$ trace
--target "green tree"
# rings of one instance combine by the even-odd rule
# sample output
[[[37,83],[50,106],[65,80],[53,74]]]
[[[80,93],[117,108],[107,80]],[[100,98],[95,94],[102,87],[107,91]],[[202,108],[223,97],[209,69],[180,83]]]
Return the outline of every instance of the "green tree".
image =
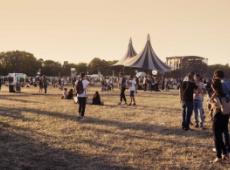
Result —
[[[42,67],[41,70],[42,74],[49,76],[61,76],[62,70],[62,65],[58,62],[56,62],[52,60],[46,60],[42,63]]]
[[[75,68],[76,68],[76,69],[77,74],[81,74],[79,73],[83,72],[87,73],[88,69],[88,67],[86,63],[80,63],[78,64],[77,64]]]
[[[0,74],[4,74],[5,75],[11,72],[24,73],[31,76],[36,74],[37,71],[40,66],[33,54],[27,52],[21,51],[10,51],[8,52],[4,52],[0,53],[0,63],[1,65]]]
[[[90,73],[93,74],[98,74],[96,73],[100,72],[104,75],[111,75],[113,70],[111,66],[116,62],[114,61],[107,61],[103,59],[102,60],[98,58],[95,58],[89,63],[88,68]]]

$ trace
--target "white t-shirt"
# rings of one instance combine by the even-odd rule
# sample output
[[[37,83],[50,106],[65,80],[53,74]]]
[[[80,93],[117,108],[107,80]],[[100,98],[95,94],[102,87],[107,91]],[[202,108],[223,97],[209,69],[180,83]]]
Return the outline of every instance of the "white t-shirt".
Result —
[[[146,77],[144,77],[143,82],[143,84],[146,84]]]
[[[136,89],[136,80],[132,79],[134,80],[130,80],[130,91],[135,91]]]
[[[86,97],[87,96],[86,91],[89,84],[89,81],[84,79],[85,80],[82,80],[83,87],[84,91],[82,94],[77,94],[77,97]],[[75,85],[77,85],[78,81],[79,80],[76,80]]]
[[[197,82],[196,84],[198,88],[194,91],[194,98],[195,100],[199,100],[203,101],[204,95],[205,86],[204,83],[200,82]]]

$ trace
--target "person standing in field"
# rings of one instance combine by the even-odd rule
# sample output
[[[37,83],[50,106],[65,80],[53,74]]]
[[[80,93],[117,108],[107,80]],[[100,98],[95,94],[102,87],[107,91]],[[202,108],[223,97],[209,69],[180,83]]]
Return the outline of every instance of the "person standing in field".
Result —
[[[216,153],[216,157],[213,162],[214,163],[222,161],[222,157],[224,161],[229,159],[228,151],[229,143],[229,134],[228,127],[229,115],[226,115],[222,112],[220,104],[221,102],[221,98],[227,97],[226,96],[222,84],[222,82],[224,78],[224,73],[222,70],[218,70],[214,72],[214,74],[212,84],[213,93],[210,99],[211,102],[216,102],[217,104],[217,106],[214,113],[213,122],[213,130],[215,147]],[[222,156],[223,153],[223,158]]]
[[[38,80],[39,89],[39,93],[42,93],[43,89],[43,82],[42,77],[39,77]]]
[[[87,93],[87,88],[89,84],[89,82],[90,81],[86,80],[85,73],[81,73],[80,79],[76,81],[75,86],[76,84],[76,90],[78,99],[79,107],[78,111],[79,113],[79,118],[82,119],[84,118],[85,111],[86,107]]]
[[[194,90],[194,99],[193,103],[194,105],[195,121],[195,127],[198,128],[200,127],[204,129],[205,115],[203,106],[204,94],[205,89],[204,84],[202,81],[202,77],[198,74],[197,73],[194,77],[197,88],[198,89]],[[199,119],[200,117],[200,121]]]
[[[147,89],[147,80],[148,82],[147,77],[146,75],[143,79],[143,87],[145,92]]]
[[[48,81],[45,75],[43,75],[43,77],[42,82],[43,80],[44,93],[47,94],[48,82]]]
[[[180,89],[180,94],[182,106],[182,129],[187,131],[188,130],[190,129],[190,123],[193,110],[193,94],[195,89],[197,89],[197,87],[194,81],[194,73],[189,73],[187,79],[182,82]]]
[[[135,97],[136,89],[137,84],[135,79],[134,76],[131,76],[129,81],[130,85],[130,96],[131,102],[130,100],[129,106],[133,105],[131,104],[136,105]]]
[[[122,76],[119,83],[120,85],[119,84],[120,90],[120,99],[119,106],[120,104],[121,106],[123,99],[126,105],[127,103],[126,96],[125,95],[125,91],[127,87],[127,81],[125,77],[123,76]]]

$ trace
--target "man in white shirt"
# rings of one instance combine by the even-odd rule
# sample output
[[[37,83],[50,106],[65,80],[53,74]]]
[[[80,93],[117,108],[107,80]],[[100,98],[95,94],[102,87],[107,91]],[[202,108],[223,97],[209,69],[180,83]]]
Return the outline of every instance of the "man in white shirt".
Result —
[[[89,84],[89,82],[90,81],[86,80],[85,75],[85,73],[81,73],[81,77],[80,80],[78,80],[75,82],[77,94],[79,106],[79,113],[81,120],[84,116],[86,106],[87,96],[87,88]]]
[[[136,85],[136,81],[134,77],[132,76],[131,76],[129,81],[130,85],[130,98],[131,100],[129,106],[131,106],[132,104],[132,102],[134,106],[135,104],[136,105],[135,99]]]

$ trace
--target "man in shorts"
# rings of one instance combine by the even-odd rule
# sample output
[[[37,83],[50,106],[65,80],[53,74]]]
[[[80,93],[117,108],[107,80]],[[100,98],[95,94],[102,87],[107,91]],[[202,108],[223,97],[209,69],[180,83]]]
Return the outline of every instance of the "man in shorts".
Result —
[[[130,91],[130,96],[131,102],[130,100],[129,106],[133,105],[131,104],[136,105],[135,99],[136,85],[136,83],[137,85],[136,80],[134,76],[131,76],[129,81],[130,85],[130,89],[129,87]]]

